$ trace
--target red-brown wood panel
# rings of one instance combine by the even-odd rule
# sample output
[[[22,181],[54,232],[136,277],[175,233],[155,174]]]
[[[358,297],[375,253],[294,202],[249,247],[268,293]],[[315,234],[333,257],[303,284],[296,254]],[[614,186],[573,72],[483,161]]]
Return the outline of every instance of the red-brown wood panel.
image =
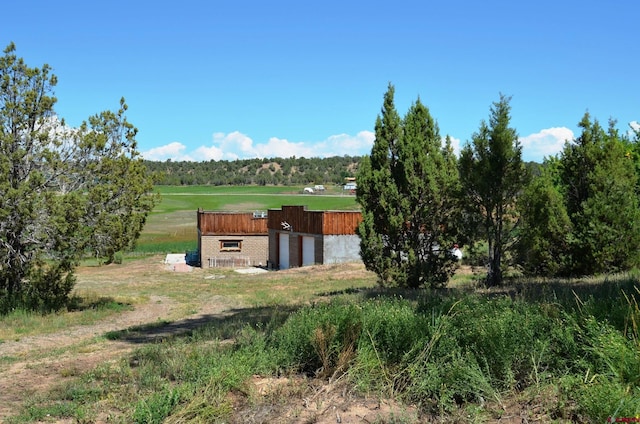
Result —
[[[254,217],[253,213],[216,212],[212,211],[198,211],[198,228],[202,235],[223,235],[244,234],[248,235],[267,234],[267,218]]]

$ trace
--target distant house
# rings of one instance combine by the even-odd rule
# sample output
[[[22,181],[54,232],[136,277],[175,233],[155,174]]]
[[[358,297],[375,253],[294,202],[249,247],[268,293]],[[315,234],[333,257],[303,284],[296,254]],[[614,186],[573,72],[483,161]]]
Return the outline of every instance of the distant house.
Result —
[[[359,238],[354,231],[363,218],[360,211],[308,211],[305,206],[282,206],[282,209],[272,209],[268,211],[269,268],[282,269],[317,264],[325,264],[360,261],[359,246]]]
[[[206,211],[199,209],[197,213],[198,243],[198,249],[201,267],[265,266],[268,258],[268,244],[269,240],[267,228],[267,212],[240,212]]]

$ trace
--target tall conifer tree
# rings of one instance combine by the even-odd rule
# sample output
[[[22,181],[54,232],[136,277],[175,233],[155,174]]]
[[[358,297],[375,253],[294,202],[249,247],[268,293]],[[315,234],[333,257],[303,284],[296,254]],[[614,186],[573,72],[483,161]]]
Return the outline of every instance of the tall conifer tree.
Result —
[[[510,98],[501,94],[500,100],[491,107],[489,123],[482,121],[479,130],[472,137],[472,142],[463,148],[459,162],[462,191],[472,211],[480,217],[482,232],[488,243],[489,268],[487,278],[487,285],[492,286],[499,284],[502,280],[502,261],[504,253],[515,241],[515,229],[517,218],[515,207],[517,198],[529,178],[521,157],[521,146],[515,129],[510,126]]]
[[[367,268],[377,273],[382,285],[395,285],[415,288],[426,285],[436,286],[445,284],[455,268],[455,259],[449,250],[453,245],[456,232],[455,213],[455,192],[458,182],[455,159],[449,144],[443,147],[437,124],[425,106],[418,100],[411,107],[404,119],[400,118],[394,106],[394,87],[390,85],[384,97],[382,115],[377,118],[375,128],[376,138],[369,158],[364,159],[357,176],[357,199],[363,210],[363,221],[357,230],[361,240],[361,254]]]
[[[597,120],[592,121],[590,115],[586,113],[579,124],[582,129],[580,136],[573,143],[567,143],[560,157],[561,181],[568,213],[574,228],[570,242],[571,262],[570,273],[577,275],[584,275],[625,270],[640,265],[640,212],[636,188],[638,184],[638,177],[633,159],[626,146],[614,126],[615,122],[611,121],[607,130],[601,127]]]

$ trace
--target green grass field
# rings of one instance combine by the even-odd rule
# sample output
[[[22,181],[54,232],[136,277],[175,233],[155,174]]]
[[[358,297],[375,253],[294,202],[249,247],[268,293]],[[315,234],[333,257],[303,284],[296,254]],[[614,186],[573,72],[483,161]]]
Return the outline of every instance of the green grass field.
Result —
[[[196,218],[198,209],[228,211],[248,211],[278,209],[285,205],[305,205],[310,210],[354,210],[359,208],[353,195],[346,194],[341,187],[330,187],[322,194],[302,194],[302,186],[180,186],[157,186],[156,191],[160,194],[161,199],[149,216],[135,252],[139,254],[179,252],[197,249],[197,237]]]

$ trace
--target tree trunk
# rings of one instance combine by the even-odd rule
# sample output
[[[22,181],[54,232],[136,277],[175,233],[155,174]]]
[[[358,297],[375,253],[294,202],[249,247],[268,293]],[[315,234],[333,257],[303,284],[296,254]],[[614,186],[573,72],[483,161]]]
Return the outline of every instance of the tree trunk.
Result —
[[[486,284],[488,287],[492,287],[500,285],[502,281],[501,259],[502,253],[502,245],[501,234],[502,228],[501,221],[500,219],[497,228],[493,228],[492,231],[495,231],[495,234],[489,236],[489,266]]]

